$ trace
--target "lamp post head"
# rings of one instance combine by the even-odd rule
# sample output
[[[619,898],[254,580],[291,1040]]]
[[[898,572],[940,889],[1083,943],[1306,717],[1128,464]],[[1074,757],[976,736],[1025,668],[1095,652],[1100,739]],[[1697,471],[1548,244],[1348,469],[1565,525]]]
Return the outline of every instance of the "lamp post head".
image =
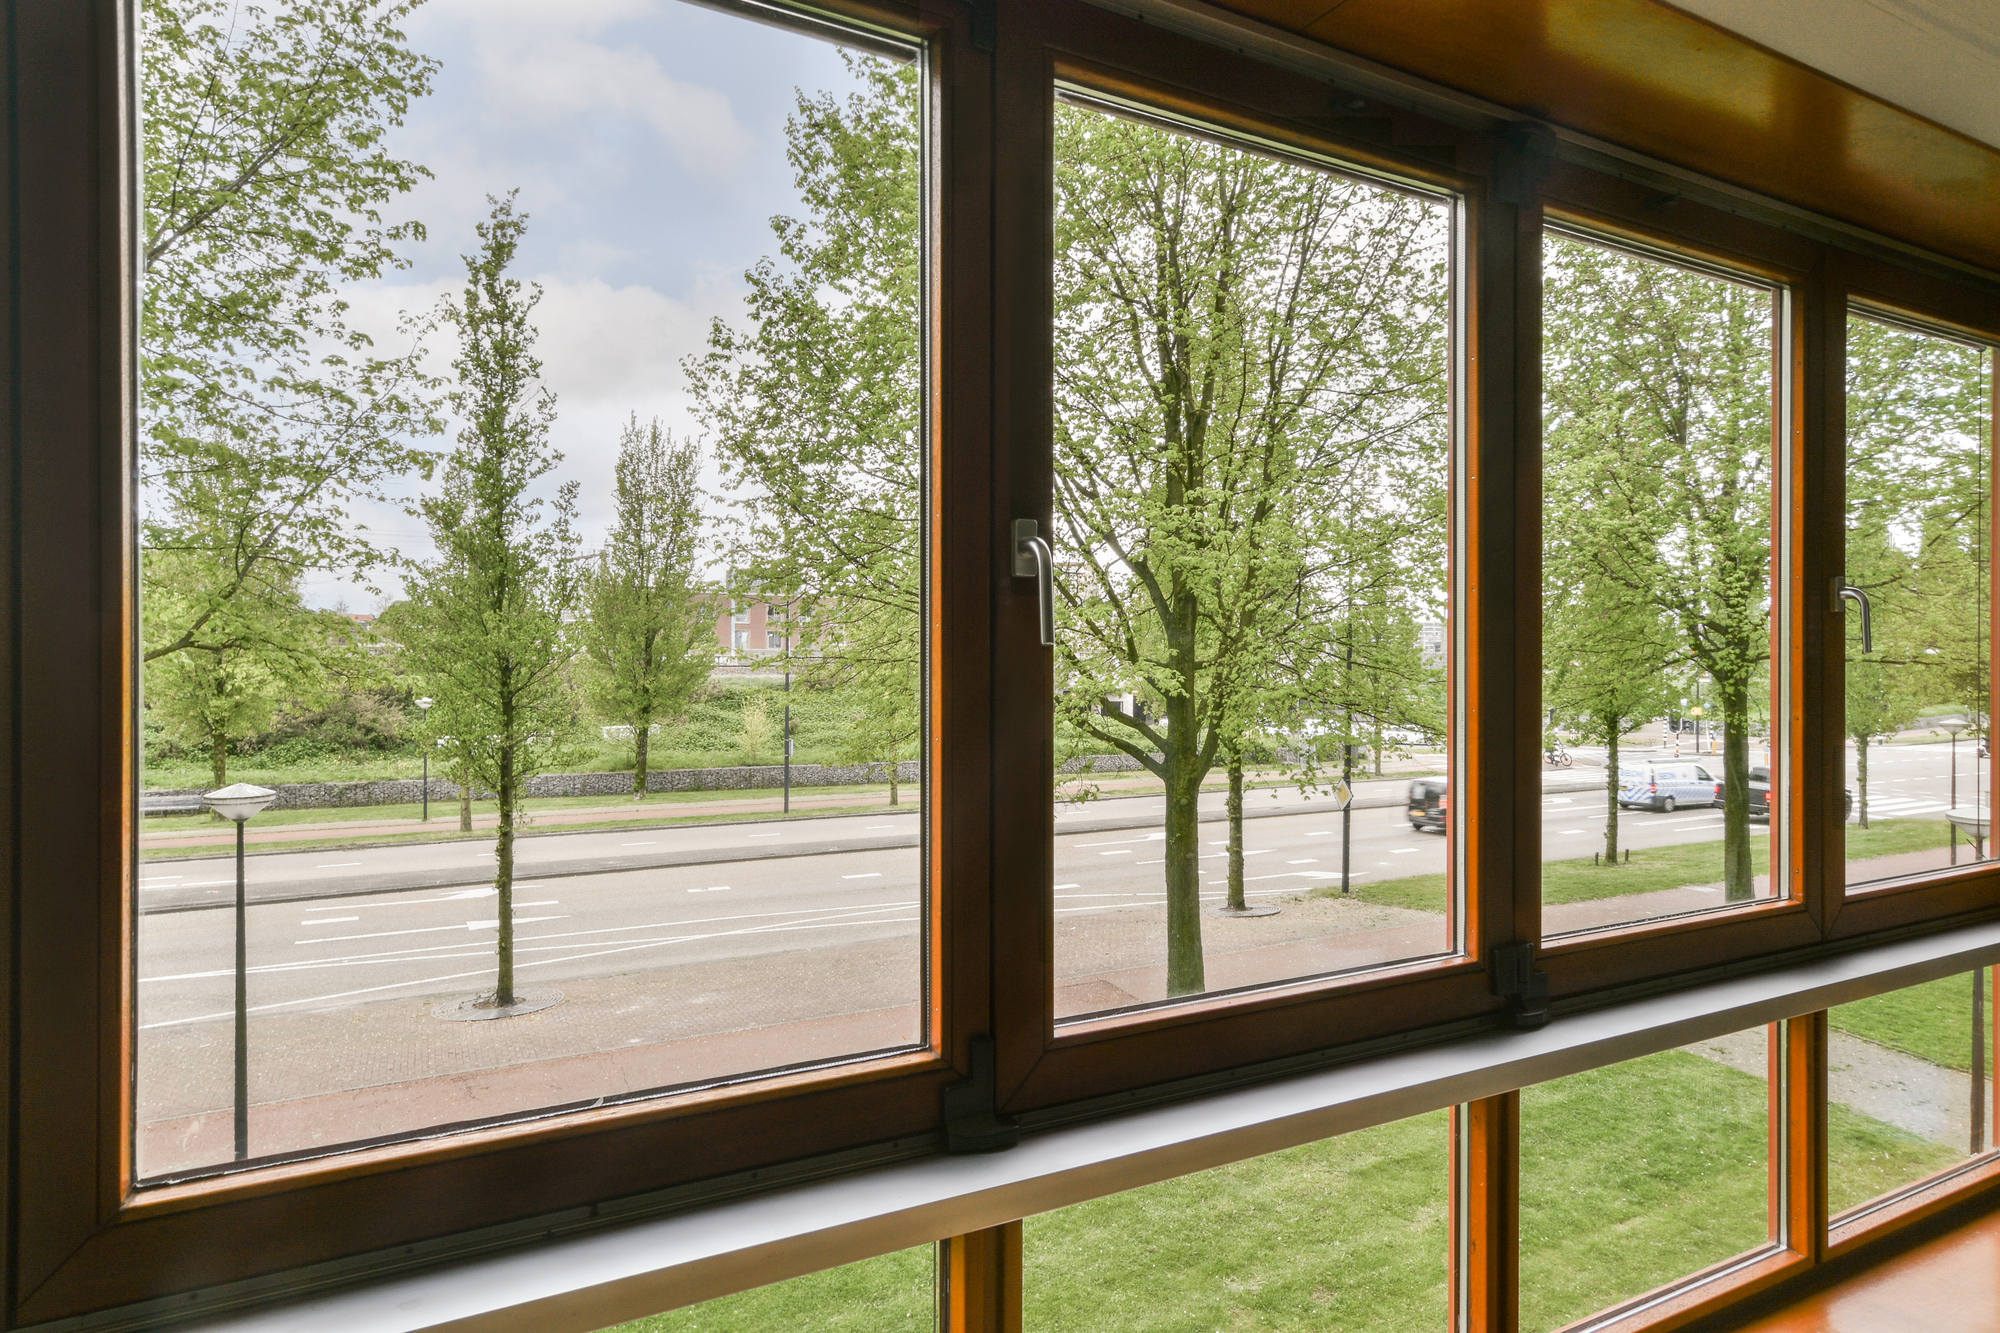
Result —
[[[434,698],[428,697],[420,697],[414,700],[416,706],[423,710],[428,711],[436,702]]]
[[[241,783],[205,793],[203,800],[212,809],[226,818],[241,823],[261,812],[275,800],[277,793],[271,789]]]

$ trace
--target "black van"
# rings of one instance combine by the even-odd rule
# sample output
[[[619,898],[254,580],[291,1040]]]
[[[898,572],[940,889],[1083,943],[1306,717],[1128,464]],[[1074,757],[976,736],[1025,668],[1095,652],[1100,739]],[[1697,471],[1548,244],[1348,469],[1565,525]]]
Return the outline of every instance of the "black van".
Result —
[[[1771,773],[1768,767],[1754,766],[1749,769],[1746,795],[1747,817],[1754,822],[1767,822],[1769,818],[1769,808]],[[1852,819],[1854,811],[1855,795],[1852,787],[1844,790],[1844,818]]]
[[[1434,828],[1441,833],[1446,831],[1447,808],[1447,780],[1443,778],[1417,778],[1410,783],[1408,798],[1408,815],[1414,830],[1421,831]]]

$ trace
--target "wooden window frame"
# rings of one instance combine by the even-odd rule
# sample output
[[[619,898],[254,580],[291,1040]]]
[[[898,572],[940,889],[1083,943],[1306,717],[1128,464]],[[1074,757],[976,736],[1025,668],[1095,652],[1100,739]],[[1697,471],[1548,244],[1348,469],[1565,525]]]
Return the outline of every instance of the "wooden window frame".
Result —
[[[1490,1025],[1504,1010],[1485,961],[1497,946],[1540,944],[1538,771],[1540,682],[1540,251],[1544,211],[1769,277],[1789,291],[1784,359],[1787,752],[1784,892],[1773,901],[1555,940],[1537,954],[1559,1012],[2000,915],[2000,867],[1991,863],[1846,895],[1839,860],[1839,623],[1813,595],[1841,566],[1841,355],[1848,302],[1859,299],[2000,342],[2000,285],[1779,230],[1695,189],[1665,205],[1656,187],[1578,164],[1516,126],[1450,120],[1331,90],[1326,81],[1071,0],[822,0],[821,10],[900,30],[930,51],[936,312],[927,330],[934,374],[930,565],[929,1049],[515,1125],[489,1127],[135,1193],[130,1144],[131,877],[135,862],[134,536],[136,113],[133,0],[22,0],[15,9],[4,149],[9,439],[0,484],[12,533],[0,552],[10,614],[0,653],[9,701],[0,718],[9,857],[6,1039],[7,1328],[423,1246],[477,1250],[936,1150],[945,1089],[971,1076],[976,1035],[997,1043],[997,1109],[1040,1125],[1344,1060]],[[1050,111],[1057,77],[1076,79],[1218,125],[1437,183],[1466,201],[1456,425],[1466,478],[1453,612],[1461,728],[1454,739],[1459,955],[1058,1027],[1052,1015],[1050,665],[1006,558],[1010,519],[1048,516],[1051,401]],[[1824,1201],[1824,1045],[1807,1018],[1790,1020],[1785,1270],[1700,1280],[1702,1310],[1997,1185],[1987,1166],[1924,1185],[1859,1229],[1827,1235]],[[1484,1216],[1506,1217],[1507,1115],[1461,1114],[1486,1137],[1463,1197]],[[1458,1299],[1468,1327],[1500,1329],[1498,1269]]]

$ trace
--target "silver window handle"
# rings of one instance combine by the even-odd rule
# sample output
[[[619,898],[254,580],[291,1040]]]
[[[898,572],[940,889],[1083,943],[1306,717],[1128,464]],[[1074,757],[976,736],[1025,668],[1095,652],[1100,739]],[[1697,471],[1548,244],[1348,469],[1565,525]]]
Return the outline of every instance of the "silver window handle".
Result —
[[[1852,600],[1860,606],[1861,615],[1862,652],[1866,654],[1872,652],[1871,606],[1867,595],[1863,590],[1853,586],[1837,586],[1835,592],[1835,610],[1841,610],[1841,600]]]
[[[1014,541],[1012,571],[1015,577],[1036,579],[1040,618],[1040,640],[1043,647],[1055,647],[1053,568],[1052,551],[1047,542],[1038,535],[1038,523],[1031,519],[1015,519],[1012,528]]]

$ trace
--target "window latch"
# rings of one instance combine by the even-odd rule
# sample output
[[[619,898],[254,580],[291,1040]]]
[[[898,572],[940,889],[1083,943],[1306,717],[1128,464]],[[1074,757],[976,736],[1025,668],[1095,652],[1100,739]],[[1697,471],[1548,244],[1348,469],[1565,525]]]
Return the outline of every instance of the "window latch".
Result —
[[[943,1113],[948,1154],[966,1154],[996,1151],[1014,1147],[1019,1141],[1019,1124],[1012,1118],[999,1114],[997,1106],[996,1047],[990,1034],[974,1034],[970,1044],[970,1079],[943,1089]]]
[[[1833,598],[1833,609],[1837,612],[1844,612],[1844,600],[1856,601],[1861,611],[1861,651],[1865,654],[1872,653],[1872,609],[1867,595],[1861,588],[1845,585],[1836,577]]]
[[[1548,975],[1534,967],[1534,944],[1527,942],[1492,947],[1488,954],[1495,994],[1510,1001],[1509,1020],[1512,1026],[1522,1029],[1534,1029],[1546,1025],[1550,1016]]]
[[[1015,519],[1012,526],[1014,543],[1012,569],[1014,577],[1035,579],[1038,601],[1040,641],[1044,647],[1055,647],[1053,560],[1050,546],[1038,533],[1038,523],[1031,519]]]

